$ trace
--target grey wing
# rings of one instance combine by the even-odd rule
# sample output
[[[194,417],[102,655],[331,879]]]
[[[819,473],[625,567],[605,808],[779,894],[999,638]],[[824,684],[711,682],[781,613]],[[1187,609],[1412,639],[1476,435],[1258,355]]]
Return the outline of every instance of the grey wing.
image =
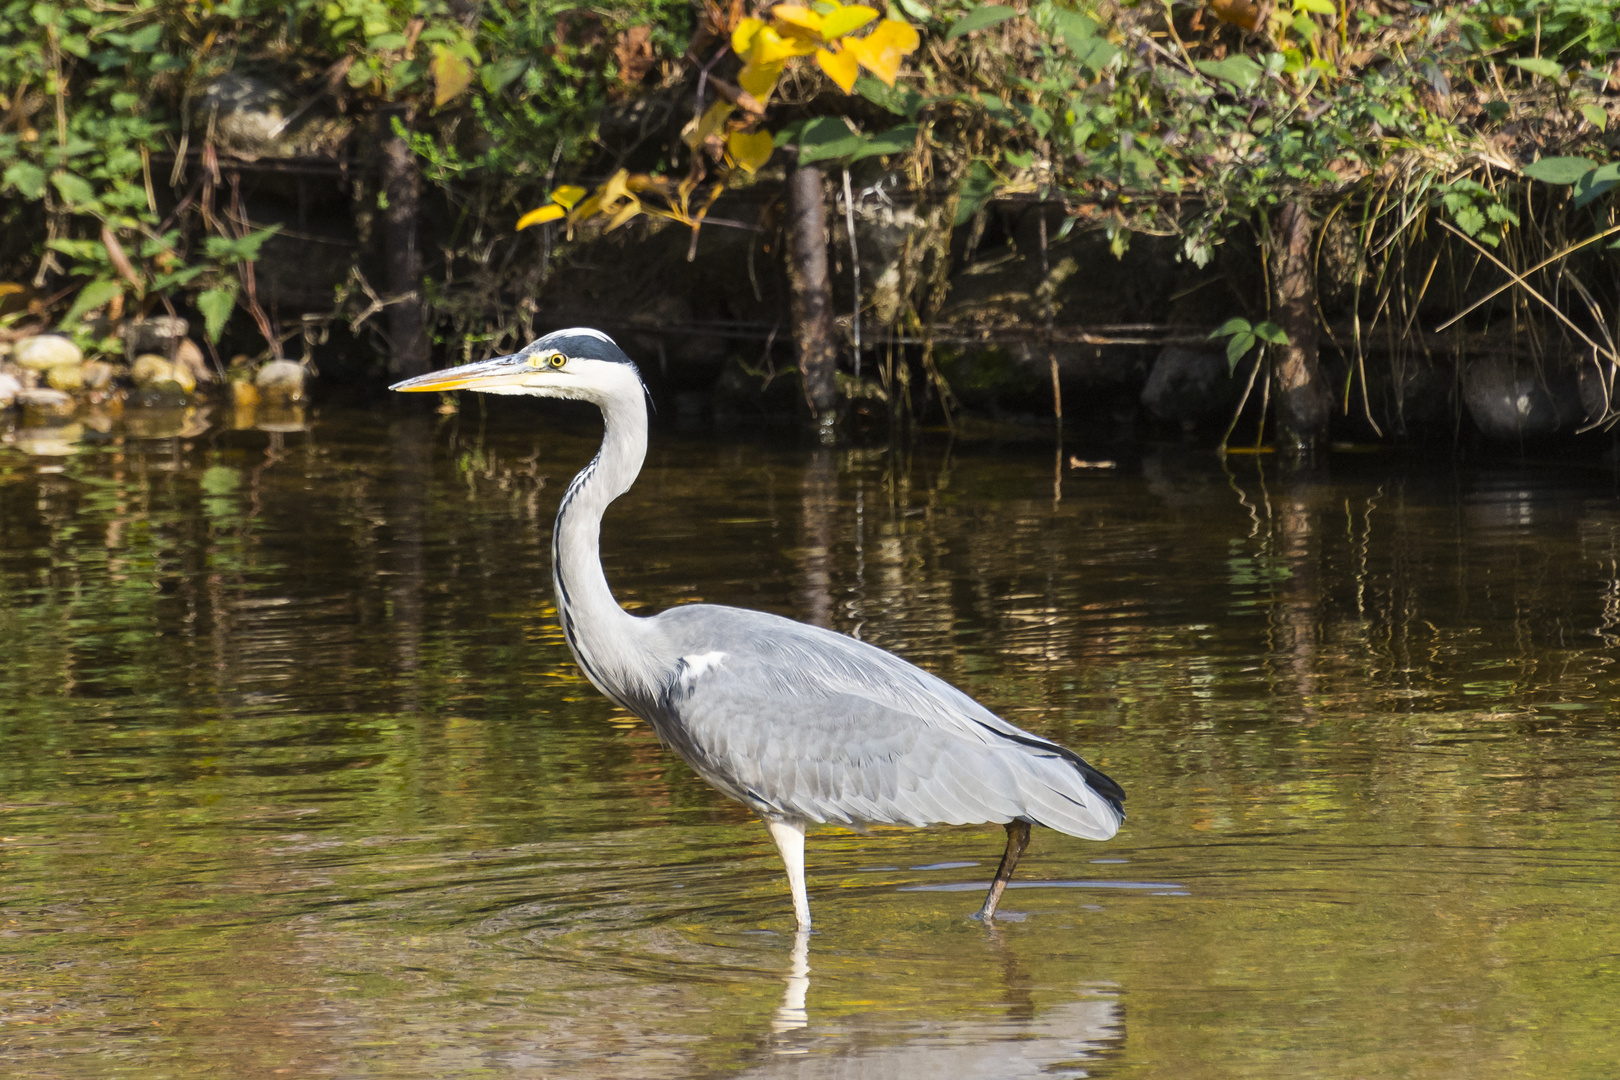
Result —
[[[1027,819],[1075,836],[1107,840],[1120,828],[1123,791],[1073,753],[1005,722],[953,687],[889,653],[845,636],[761,613],[696,605],[659,615],[683,651],[652,719],[659,731],[706,780],[765,815],[848,824],[964,824]]]

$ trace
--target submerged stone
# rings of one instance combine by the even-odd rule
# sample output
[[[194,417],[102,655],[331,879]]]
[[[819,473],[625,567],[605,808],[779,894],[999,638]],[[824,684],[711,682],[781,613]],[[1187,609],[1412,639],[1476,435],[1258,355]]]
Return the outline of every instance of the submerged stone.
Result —
[[[266,402],[291,403],[303,399],[307,371],[300,363],[286,360],[274,360],[263,365],[258,371],[254,380],[260,399]]]
[[[1583,405],[1574,372],[1560,370],[1541,370],[1527,361],[1519,362],[1510,357],[1488,357],[1474,362],[1466,370],[1464,380],[1464,400],[1470,415],[1481,432],[1488,438],[1507,441],[1544,436],[1575,428],[1583,417]]]
[[[24,410],[24,426],[45,426],[71,417],[75,411],[75,402],[69,394],[57,389],[42,387],[22,390],[16,395],[15,403]]]

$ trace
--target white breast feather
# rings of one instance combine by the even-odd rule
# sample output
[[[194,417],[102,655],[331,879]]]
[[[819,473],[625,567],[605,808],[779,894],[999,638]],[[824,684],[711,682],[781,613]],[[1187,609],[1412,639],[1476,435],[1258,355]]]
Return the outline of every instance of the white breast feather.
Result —
[[[712,669],[718,668],[728,654],[720,651],[712,651],[704,653],[686,656],[681,658],[683,669],[679,679],[683,687],[691,688],[699,677]]]

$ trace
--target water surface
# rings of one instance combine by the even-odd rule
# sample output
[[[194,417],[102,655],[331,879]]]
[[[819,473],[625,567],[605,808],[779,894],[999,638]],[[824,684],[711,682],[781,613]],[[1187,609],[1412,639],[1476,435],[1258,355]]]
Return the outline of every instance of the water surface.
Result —
[[[771,440],[716,441],[657,431],[643,481],[608,516],[605,559],[620,600],[640,612],[696,600],[760,607],[858,634],[947,677],[1014,722],[1074,747],[1125,784],[1130,817],[1118,839],[1098,845],[1038,830],[997,928],[969,920],[1001,851],[1000,827],[812,833],[807,860],[816,933],[795,936],[780,864],[764,832],[583,682],[566,653],[550,596],[548,533],[557,498],[598,437],[591,414],[498,402],[443,419],[415,407],[372,415],[327,409],[307,430],[98,436],[0,446],[0,1061],[9,1077],[672,1077],[1611,1077],[1620,1058],[1620,932],[1611,913],[1620,877],[1615,659],[1620,636],[1620,508],[1612,475],[1566,465],[1487,468],[1341,455],[1307,478],[1166,448],[1055,479],[1051,449],[969,445],[815,451]]]

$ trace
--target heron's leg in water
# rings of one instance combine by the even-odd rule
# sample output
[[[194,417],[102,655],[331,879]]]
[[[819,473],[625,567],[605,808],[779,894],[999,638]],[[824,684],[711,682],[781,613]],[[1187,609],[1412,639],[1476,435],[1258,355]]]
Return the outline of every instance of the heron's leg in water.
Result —
[[[985,922],[992,921],[1000,899],[1022,854],[1030,842],[1031,829],[1030,822],[1016,819],[1005,825],[1008,837],[1006,849],[995,877],[978,917]]]
[[[804,856],[805,828],[802,822],[774,819],[766,819],[766,826],[784,862],[791,893],[796,920],[800,929],[807,929],[811,924],[804,874]]]

